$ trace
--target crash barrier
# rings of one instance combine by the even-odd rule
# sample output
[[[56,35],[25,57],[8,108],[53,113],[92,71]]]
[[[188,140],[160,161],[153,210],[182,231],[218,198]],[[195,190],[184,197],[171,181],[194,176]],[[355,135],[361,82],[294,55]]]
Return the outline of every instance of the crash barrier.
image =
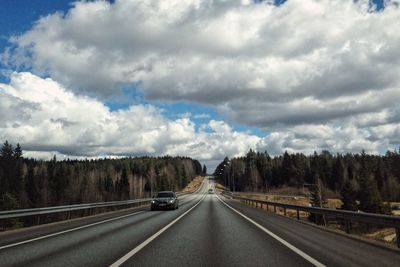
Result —
[[[395,228],[396,232],[396,239],[397,245],[400,249],[400,216],[395,216],[371,213],[359,212],[335,209],[327,208],[302,206],[300,205],[288,204],[277,202],[241,197],[229,191],[223,191],[222,194],[232,199],[236,199],[249,205],[262,208],[266,207],[267,211],[271,206],[276,214],[278,207],[282,209],[285,216],[287,215],[287,210],[292,210],[296,211],[296,216],[297,220],[300,220],[300,211],[307,212],[311,214],[317,214],[323,216],[324,219],[334,218],[341,219],[345,225],[346,232],[350,234],[351,222],[357,222],[372,225],[383,226]]]

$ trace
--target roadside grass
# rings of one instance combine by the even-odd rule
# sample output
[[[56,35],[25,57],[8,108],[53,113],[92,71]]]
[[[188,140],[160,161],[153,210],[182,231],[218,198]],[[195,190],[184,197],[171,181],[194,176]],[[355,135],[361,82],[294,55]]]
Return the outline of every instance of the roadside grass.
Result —
[[[202,183],[204,179],[204,176],[198,176],[188,183],[188,185],[180,192],[187,192],[192,193],[196,191],[200,186]]]

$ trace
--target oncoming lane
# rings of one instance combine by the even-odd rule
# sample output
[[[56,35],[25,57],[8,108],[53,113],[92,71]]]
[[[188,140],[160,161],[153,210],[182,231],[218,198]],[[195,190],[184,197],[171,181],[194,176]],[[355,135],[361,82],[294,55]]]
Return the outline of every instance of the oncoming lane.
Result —
[[[18,245],[0,250],[0,266],[91,266],[108,266],[127,252],[141,243],[160,229],[188,210],[200,200],[205,189],[201,189],[198,193],[187,195],[180,197],[180,206],[178,210],[170,211],[151,211],[147,210],[128,216],[63,233],[57,235],[23,244]]]

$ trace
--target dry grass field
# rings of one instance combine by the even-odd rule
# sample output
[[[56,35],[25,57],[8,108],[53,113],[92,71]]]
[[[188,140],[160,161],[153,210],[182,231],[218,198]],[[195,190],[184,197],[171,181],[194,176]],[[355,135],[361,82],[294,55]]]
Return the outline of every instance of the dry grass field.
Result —
[[[204,176],[197,176],[191,181],[189,183],[181,192],[189,192],[191,193],[196,191],[199,187],[203,181],[204,180]]]

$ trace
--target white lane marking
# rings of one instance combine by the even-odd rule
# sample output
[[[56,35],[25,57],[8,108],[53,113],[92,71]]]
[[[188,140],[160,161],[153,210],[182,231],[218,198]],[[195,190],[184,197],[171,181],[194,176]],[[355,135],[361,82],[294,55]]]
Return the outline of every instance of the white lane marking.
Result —
[[[6,245],[2,246],[0,246],[0,250],[21,245],[48,238],[66,233],[86,228],[104,223],[120,219],[138,214],[143,212],[145,211],[139,211],[134,213],[133,213],[113,218],[98,222],[78,227],[70,229],[55,233],[31,239],[26,240],[19,242]],[[189,194],[185,196],[189,196],[192,194]],[[199,189],[196,191],[199,191],[200,187]]]
[[[55,236],[74,231],[86,228],[97,225],[116,220],[142,213],[145,211],[139,211],[134,213],[133,213],[113,218],[98,222],[70,229],[55,233],[31,239],[26,240],[19,242],[3,246],[0,247],[0,251],[1,250],[8,248],[13,247],[24,244],[33,242],[39,240]]]
[[[310,256],[294,246],[275,234],[256,222],[243,214],[232,207],[224,201],[217,195],[217,198],[224,204],[229,208],[250,222],[269,235],[284,245],[303,258],[308,261],[315,266],[321,267],[325,267],[327,266],[323,264]]]
[[[167,225],[151,236],[139,245],[126,254],[121,258],[114,263],[109,266],[112,267],[117,267],[121,265],[137,253],[147,245],[159,236],[165,231],[177,222],[195,208],[200,204],[205,197],[205,195],[203,195],[203,197],[192,207]]]

